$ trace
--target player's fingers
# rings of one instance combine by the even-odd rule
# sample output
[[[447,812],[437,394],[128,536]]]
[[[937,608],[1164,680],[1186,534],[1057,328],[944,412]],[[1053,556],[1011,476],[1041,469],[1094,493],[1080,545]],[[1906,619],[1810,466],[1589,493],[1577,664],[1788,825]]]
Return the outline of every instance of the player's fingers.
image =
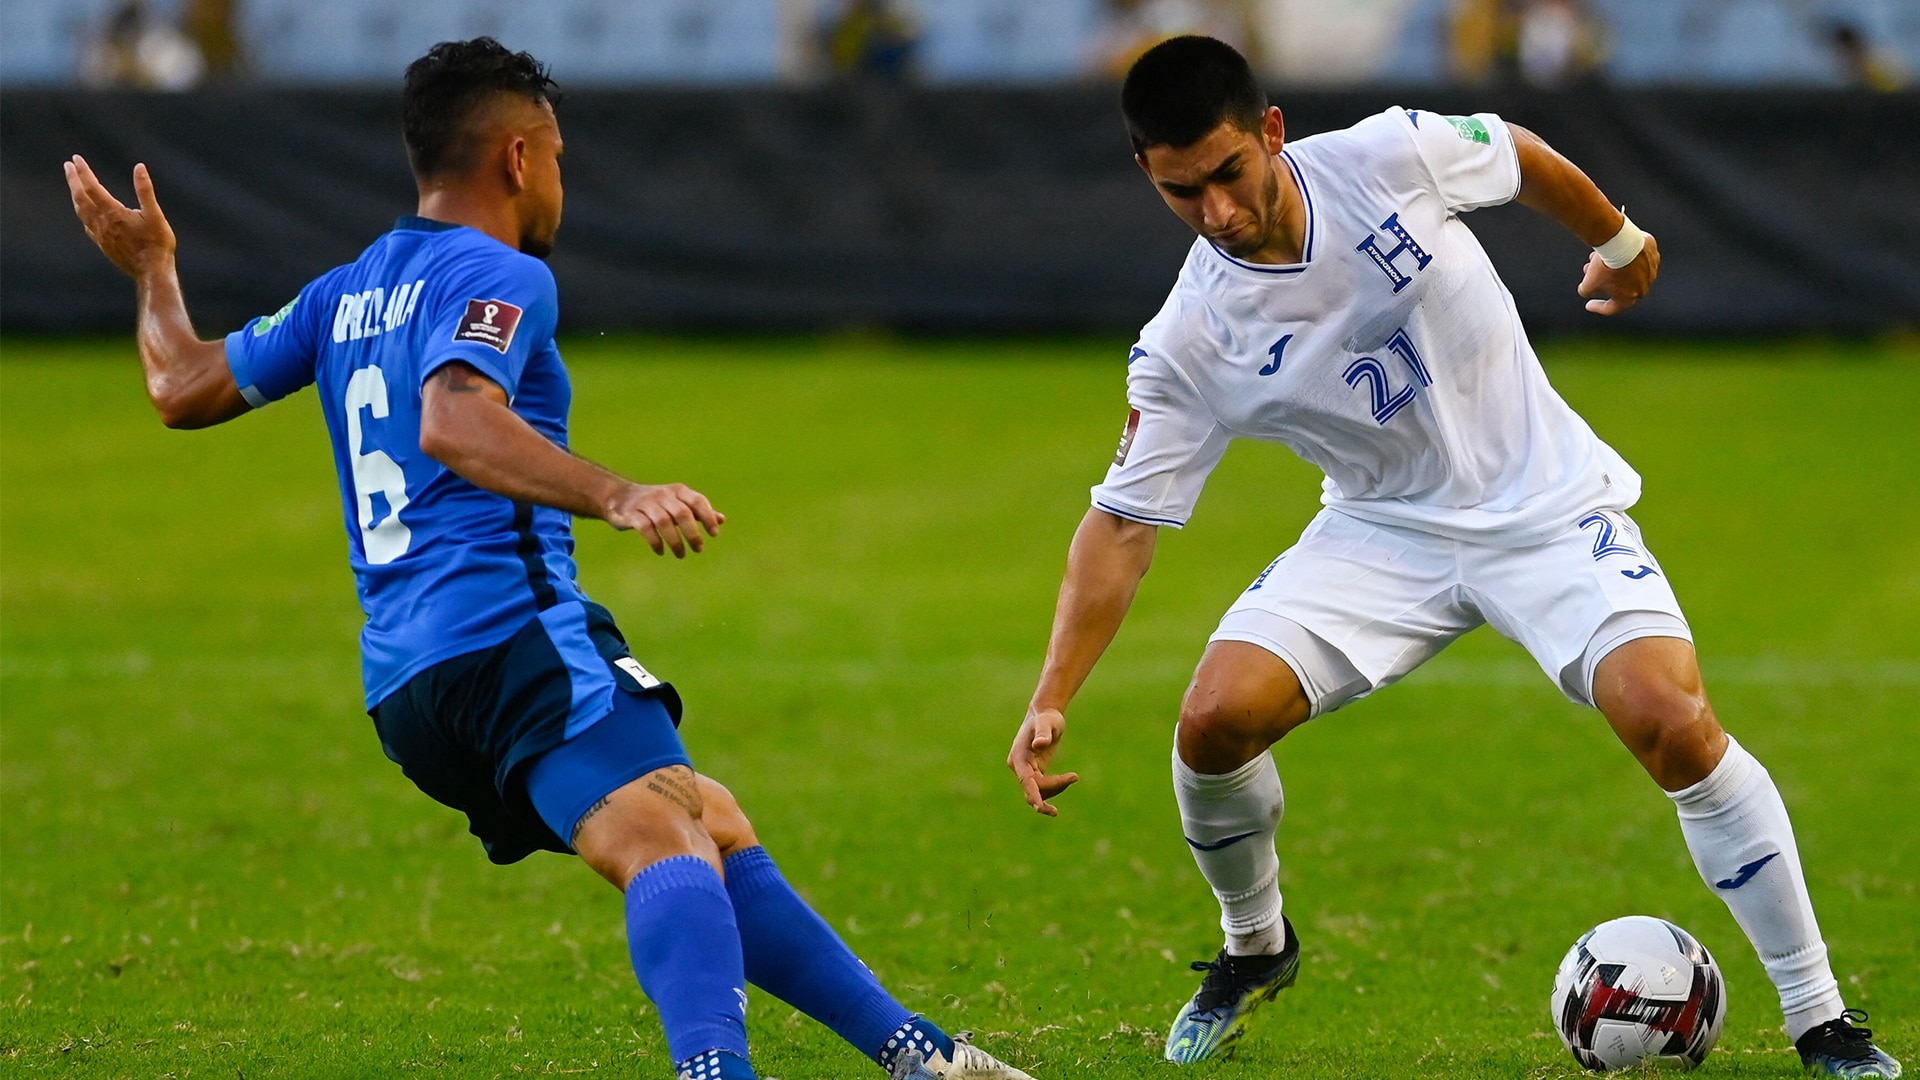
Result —
[[[635,514],[632,523],[629,527],[639,531],[655,554],[662,556],[665,552],[665,548],[655,524],[643,512]]]
[[[1022,772],[1019,776],[1027,804],[1036,811],[1051,816],[1057,812],[1047,805],[1040,792],[1037,780],[1033,774]]]
[[[1578,296],[1593,297],[1604,291],[1604,286],[1608,276],[1608,269],[1597,254],[1590,258],[1583,271],[1582,279],[1577,289]]]
[[[1038,783],[1039,789],[1044,796],[1050,799],[1058,795],[1077,782],[1079,778],[1078,773],[1068,773],[1042,777]]]
[[[64,169],[76,212],[85,221],[97,216],[99,204],[95,191],[98,185],[90,182],[90,176],[75,159],[66,163]]]
[[[1589,312],[1609,316],[1619,313],[1625,308],[1616,300],[1610,299],[1597,299],[1588,301],[1585,307]]]
[[[643,510],[656,535],[664,542],[676,558],[685,559],[685,546],[678,529],[670,514],[660,508],[653,506],[646,506]],[[656,553],[661,553],[661,549],[656,545]]]
[[[74,160],[82,188],[90,203],[99,209],[125,209],[124,205],[106,189],[82,157],[76,155]]]
[[[136,196],[141,212],[153,219],[156,226],[162,229],[167,229],[166,217],[160,207],[150,172],[143,162],[134,167],[134,183]]]
[[[667,507],[678,533],[683,536],[688,547],[695,553],[700,553],[703,549],[703,542],[698,521],[692,508],[684,500],[676,500]]]
[[[724,516],[719,513],[705,496],[696,491],[689,491],[687,501],[700,524],[709,536],[717,536],[719,528],[724,522]]]

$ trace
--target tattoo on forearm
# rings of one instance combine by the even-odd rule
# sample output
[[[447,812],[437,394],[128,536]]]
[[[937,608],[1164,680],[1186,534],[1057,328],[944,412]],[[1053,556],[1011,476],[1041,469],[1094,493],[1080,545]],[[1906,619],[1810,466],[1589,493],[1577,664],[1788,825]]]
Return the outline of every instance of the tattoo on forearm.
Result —
[[[650,775],[646,781],[647,789],[677,804],[692,817],[698,819],[702,813],[702,801],[695,785],[692,771],[682,766],[673,766]]]

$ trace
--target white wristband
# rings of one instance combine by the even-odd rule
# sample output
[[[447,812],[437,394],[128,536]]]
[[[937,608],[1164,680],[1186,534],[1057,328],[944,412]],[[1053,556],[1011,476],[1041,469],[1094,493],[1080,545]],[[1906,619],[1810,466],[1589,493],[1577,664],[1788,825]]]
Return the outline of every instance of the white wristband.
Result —
[[[1620,269],[1630,264],[1643,253],[1647,235],[1626,216],[1623,209],[1623,226],[1607,243],[1593,249],[1601,258],[1605,265],[1612,269]]]

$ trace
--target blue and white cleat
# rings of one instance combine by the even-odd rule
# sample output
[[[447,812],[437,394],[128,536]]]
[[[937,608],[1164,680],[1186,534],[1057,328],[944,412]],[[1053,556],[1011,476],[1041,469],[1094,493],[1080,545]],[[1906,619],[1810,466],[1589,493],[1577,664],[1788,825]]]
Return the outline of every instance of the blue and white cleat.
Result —
[[[971,1044],[969,1032],[958,1032],[952,1038],[954,1052],[951,1061],[940,1050],[911,1046],[905,1049],[894,1059],[890,1074],[892,1080],[1034,1080],[1026,1072],[1004,1063]]]
[[[1289,921],[1282,917],[1286,943],[1278,956],[1232,956],[1223,949],[1214,961],[1196,961],[1191,968],[1207,973],[1200,989],[1177,1015],[1168,1036],[1163,1057],[1170,1062],[1185,1064],[1228,1054],[1233,1044],[1243,1035],[1252,1012],[1295,983],[1300,965],[1300,944]]]
[[[1794,1043],[1807,1069],[1816,1074],[1847,1080],[1894,1080],[1902,1075],[1902,1065],[1872,1043],[1872,1030],[1862,1026],[1869,1017],[1863,1010],[1848,1009],[1838,1018],[1807,1031]]]

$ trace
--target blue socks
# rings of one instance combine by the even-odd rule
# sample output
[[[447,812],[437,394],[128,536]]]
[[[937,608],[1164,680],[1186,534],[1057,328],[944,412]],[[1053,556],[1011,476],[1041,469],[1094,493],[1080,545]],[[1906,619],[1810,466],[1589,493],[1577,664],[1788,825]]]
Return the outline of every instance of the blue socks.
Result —
[[[725,859],[725,890],[731,898],[748,980],[829,1027],[844,1040],[888,1069],[897,1053],[912,1043],[928,1055],[937,1049],[952,1060],[953,1041],[935,1026],[913,1016],[890,996],[867,967],[841,941],[826,922],[795,893],[764,848],[756,846],[733,853]]]
[[[682,854],[647,866],[626,888],[625,901],[630,952],[641,987],[658,1010],[672,1056],[682,1076],[696,1076],[701,1080],[751,1080],[745,1022],[746,1001],[742,943],[727,888],[713,867],[697,856]]]

